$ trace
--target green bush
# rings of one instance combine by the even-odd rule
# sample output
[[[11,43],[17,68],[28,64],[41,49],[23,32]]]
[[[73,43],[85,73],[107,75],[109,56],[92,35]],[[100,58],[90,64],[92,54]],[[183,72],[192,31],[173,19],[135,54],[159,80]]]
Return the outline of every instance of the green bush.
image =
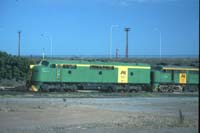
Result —
[[[25,81],[29,70],[29,65],[34,63],[33,62],[32,60],[31,60],[27,57],[19,57],[8,54],[5,52],[0,51],[0,83],[1,85],[1,81],[10,80],[21,81]]]

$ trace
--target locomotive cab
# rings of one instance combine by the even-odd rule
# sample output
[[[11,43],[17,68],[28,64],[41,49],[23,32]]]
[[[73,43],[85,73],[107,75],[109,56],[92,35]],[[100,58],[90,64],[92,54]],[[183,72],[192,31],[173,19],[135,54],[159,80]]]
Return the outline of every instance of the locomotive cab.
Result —
[[[41,78],[43,77],[40,77],[44,74],[41,74],[45,71],[43,70],[48,67],[49,63],[49,62],[45,60],[41,60],[43,61],[40,61],[40,63],[36,65],[30,65],[29,68],[29,77],[27,81],[27,86],[31,92],[32,91],[37,92],[39,90],[40,86]]]

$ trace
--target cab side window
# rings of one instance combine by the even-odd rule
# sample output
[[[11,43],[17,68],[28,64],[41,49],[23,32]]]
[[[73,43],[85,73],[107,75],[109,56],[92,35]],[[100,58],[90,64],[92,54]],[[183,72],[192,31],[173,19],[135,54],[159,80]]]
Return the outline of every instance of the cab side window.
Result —
[[[42,65],[47,67],[49,64],[49,62],[47,61],[42,61],[41,65],[42,63]]]

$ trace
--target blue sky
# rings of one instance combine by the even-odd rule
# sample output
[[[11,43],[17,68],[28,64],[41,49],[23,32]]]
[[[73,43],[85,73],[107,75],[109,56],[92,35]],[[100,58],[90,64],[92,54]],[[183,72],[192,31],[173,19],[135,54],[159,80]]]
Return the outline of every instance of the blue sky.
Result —
[[[105,55],[109,56],[110,52],[110,45],[111,25],[119,25],[117,27],[112,28],[112,54],[115,55],[115,49],[118,48],[121,56],[125,55],[125,40],[126,36],[124,29],[125,27],[129,27],[132,29],[129,33],[129,55],[159,55],[160,45],[160,32],[161,34],[162,55],[199,55],[199,0],[0,0],[0,50],[5,51],[13,55],[17,55],[18,36],[17,32],[21,29],[21,55],[41,55],[44,47],[45,54],[50,55],[51,53],[50,39],[52,39],[52,47],[53,55]]]

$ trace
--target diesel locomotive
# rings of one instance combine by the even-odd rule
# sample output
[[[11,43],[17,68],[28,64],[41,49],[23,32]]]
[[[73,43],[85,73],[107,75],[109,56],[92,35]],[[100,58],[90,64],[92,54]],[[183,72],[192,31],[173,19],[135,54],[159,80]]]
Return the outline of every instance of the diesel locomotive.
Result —
[[[29,77],[27,81],[27,86],[32,91],[69,91],[84,90],[86,89],[112,92],[121,91],[131,92],[133,91],[137,92],[140,91],[158,91],[162,92],[185,91],[198,91],[199,83],[199,69],[192,67],[163,66],[159,66],[153,67],[148,64],[136,63],[109,62],[92,61],[72,60],[57,60],[53,59],[51,60],[42,60],[39,64],[35,65],[30,65],[30,72]]]

